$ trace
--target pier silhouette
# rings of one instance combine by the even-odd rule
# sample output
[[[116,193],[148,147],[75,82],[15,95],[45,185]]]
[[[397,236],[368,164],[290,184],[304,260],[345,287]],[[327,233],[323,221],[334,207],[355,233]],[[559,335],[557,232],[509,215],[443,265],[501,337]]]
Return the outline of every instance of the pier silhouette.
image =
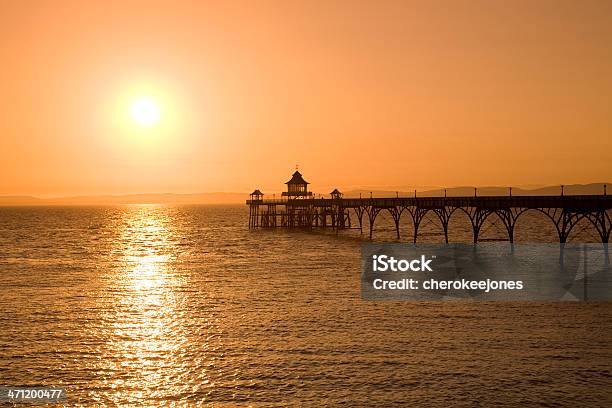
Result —
[[[597,232],[602,243],[608,244],[612,230],[612,196],[607,195],[605,185],[603,195],[565,195],[563,185],[558,196],[539,195],[529,196],[513,196],[511,187],[508,196],[479,196],[474,188],[474,196],[449,197],[418,197],[415,191],[414,197],[387,197],[345,198],[337,188],[329,194],[329,198],[317,197],[308,191],[308,184],[299,172],[295,171],[280,199],[264,199],[264,194],[259,190],[253,191],[246,203],[249,207],[249,228],[281,228],[296,229],[331,228],[337,230],[358,228],[363,235],[365,217],[368,221],[368,235],[371,240],[376,218],[383,211],[388,211],[394,222],[397,238],[400,239],[400,222],[402,215],[411,217],[413,224],[413,243],[417,242],[420,223],[428,213],[433,212],[439,220],[442,227],[446,243],[448,243],[449,223],[453,215],[458,211],[465,212],[471,224],[474,244],[478,242],[479,234],[484,223],[490,217],[497,217],[504,227],[509,241],[514,243],[514,232],[517,221],[527,210],[536,210],[544,214],[555,226],[560,243],[566,243],[573,228],[582,220],[587,219]]]

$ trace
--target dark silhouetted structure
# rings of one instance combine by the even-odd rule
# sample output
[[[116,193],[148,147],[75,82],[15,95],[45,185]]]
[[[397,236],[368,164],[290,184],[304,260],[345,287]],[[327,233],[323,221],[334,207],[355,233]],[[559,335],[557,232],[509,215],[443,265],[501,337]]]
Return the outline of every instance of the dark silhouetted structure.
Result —
[[[258,189],[255,189],[250,195],[250,200],[249,200],[252,204],[250,207],[249,224],[249,228],[253,228],[259,225],[257,223],[259,219],[259,205],[256,203],[262,203],[264,194]]]
[[[308,191],[308,182],[304,180],[300,172],[296,170],[293,174],[291,179],[285,183],[287,186],[287,191],[282,193],[282,197],[287,197],[291,199],[297,199],[312,198],[312,193]]]
[[[397,238],[400,239],[400,218],[405,214],[411,217],[413,224],[413,242],[417,242],[419,226],[428,213],[434,213],[440,222],[447,243],[449,221],[455,212],[462,211],[467,215],[471,223],[474,243],[478,241],[480,231],[485,221],[491,216],[496,216],[506,229],[508,241],[514,242],[514,228],[519,217],[528,210],[536,210],[544,214],[555,226],[560,243],[566,243],[571,230],[581,221],[587,219],[596,230],[602,243],[608,243],[612,232],[612,196],[606,194],[600,195],[566,195],[563,188],[560,196],[513,196],[510,189],[509,196],[481,196],[477,195],[464,197],[421,197],[406,197],[378,198],[346,198],[336,189],[332,191],[329,198],[315,198],[307,189],[308,184],[297,170],[287,185],[289,191],[283,192],[281,200],[263,200],[263,194],[256,190],[246,204],[250,206],[250,228],[262,227],[311,228],[330,226],[336,230],[358,228],[363,234],[364,216],[368,219],[369,237],[372,238],[375,220],[381,211],[388,211],[394,221]],[[352,227],[352,216],[357,222],[358,226]],[[267,209],[260,211],[262,206]]]

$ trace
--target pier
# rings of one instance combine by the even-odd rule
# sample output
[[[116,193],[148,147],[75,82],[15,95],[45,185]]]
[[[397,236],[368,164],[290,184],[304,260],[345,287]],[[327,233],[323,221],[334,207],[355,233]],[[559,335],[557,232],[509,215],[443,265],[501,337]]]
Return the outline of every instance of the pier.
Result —
[[[366,219],[368,228],[366,232],[371,240],[376,219],[382,211],[387,211],[393,220],[398,240],[400,236],[400,221],[403,216],[411,218],[413,226],[413,243],[417,242],[420,224],[428,213],[434,213],[441,225],[446,244],[448,243],[449,223],[453,215],[459,211],[466,213],[471,224],[474,244],[478,242],[480,232],[486,220],[490,217],[496,217],[507,232],[507,241],[514,242],[515,225],[522,214],[529,210],[536,210],[542,213],[554,224],[560,243],[566,243],[573,228],[583,220],[588,220],[604,244],[609,243],[612,227],[612,197],[605,192],[601,195],[565,195],[562,188],[559,196],[512,196],[510,188],[508,196],[478,196],[476,188],[474,196],[454,197],[417,197],[415,192],[414,197],[392,197],[344,198],[342,193],[336,189],[329,194],[329,198],[318,198],[308,191],[308,184],[297,170],[286,184],[288,190],[282,193],[281,199],[264,199],[264,194],[258,190],[253,191],[246,203],[249,207],[249,228],[278,228],[297,229],[330,228],[337,231],[345,229],[358,229],[363,234]]]

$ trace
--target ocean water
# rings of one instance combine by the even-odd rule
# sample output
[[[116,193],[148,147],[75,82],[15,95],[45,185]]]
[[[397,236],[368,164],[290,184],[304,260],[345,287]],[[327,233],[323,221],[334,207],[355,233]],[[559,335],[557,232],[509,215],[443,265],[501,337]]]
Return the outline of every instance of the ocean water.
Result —
[[[612,406],[612,304],[592,302],[375,302],[360,300],[359,232],[325,233],[247,230],[247,206],[144,206],[0,208],[0,385],[43,385],[67,388],[66,406],[448,406],[513,406],[529,404],[573,406]],[[517,227],[517,241],[555,242],[554,227],[542,217],[530,213]],[[469,225],[459,219],[451,222],[451,240],[470,242]],[[395,240],[389,219],[380,218],[373,237],[378,240]],[[421,241],[443,241],[433,219],[424,224]],[[597,241],[585,224],[576,229],[574,240]],[[502,236],[498,225],[487,225],[482,237],[492,239]],[[410,240],[410,225],[402,225],[402,240]]]

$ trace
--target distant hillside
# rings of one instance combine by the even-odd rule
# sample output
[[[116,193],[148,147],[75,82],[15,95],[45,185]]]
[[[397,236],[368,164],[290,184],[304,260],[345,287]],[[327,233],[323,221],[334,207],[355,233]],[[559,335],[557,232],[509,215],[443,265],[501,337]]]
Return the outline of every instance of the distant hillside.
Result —
[[[22,205],[44,205],[44,201],[36,197],[28,196],[0,196],[0,205],[6,206],[10,206],[15,205],[15,206]]]
[[[569,195],[592,195],[603,194],[605,184],[609,186],[608,193],[612,194],[612,183],[590,183],[592,184],[581,184],[565,185],[564,190],[564,194]],[[561,191],[561,186],[549,186],[532,189],[513,187],[512,194],[517,196],[524,195],[559,195]],[[477,194],[481,196],[504,196],[509,194],[509,189],[506,187],[477,187]],[[474,196],[474,187],[463,186],[459,187],[446,188],[447,196]],[[398,192],[401,197],[413,196],[415,191],[404,191],[372,190],[373,197],[394,197]],[[428,196],[444,196],[444,188],[434,189],[421,191],[417,191],[417,196],[423,197]],[[362,197],[369,197],[371,191],[361,190],[352,190],[345,192],[345,197],[357,197],[361,194]]]
[[[49,205],[106,205],[141,204],[243,204],[248,197],[248,193],[221,192],[213,193],[187,194],[157,194],[153,193],[145,194],[83,196],[48,198],[44,199],[30,196],[0,196],[0,206],[26,206]],[[565,195],[582,195],[603,194],[603,183],[565,185]],[[560,186],[550,186],[533,189],[519,188],[513,188],[512,195],[560,195]],[[481,196],[496,196],[509,195],[508,187],[478,187],[477,193]],[[447,196],[472,196],[475,188],[464,186],[460,187],[447,188]],[[350,190],[345,192],[345,197],[369,197],[371,190]],[[417,192],[417,196],[444,196],[444,189],[430,189]],[[392,197],[396,196],[396,191],[382,190],[372,190],[372,196],[377,197]],[[414,191],[399,191],[400,197],[414,196]],[[267,194],[265,198],[271,198],[272,194]],[[612,182],[607,184],[612,186]]]
[[[105,195],[99,196],[84,196],[62,197],[44,199],[28,196],[0,196],[0,206],[54,205],[110,205],[133,204],[145,204],[149,203],[162,204],[221,204],[244,203],[248,197],[247,193],[219,192],[217,193],[185,194],[154,194]]]

